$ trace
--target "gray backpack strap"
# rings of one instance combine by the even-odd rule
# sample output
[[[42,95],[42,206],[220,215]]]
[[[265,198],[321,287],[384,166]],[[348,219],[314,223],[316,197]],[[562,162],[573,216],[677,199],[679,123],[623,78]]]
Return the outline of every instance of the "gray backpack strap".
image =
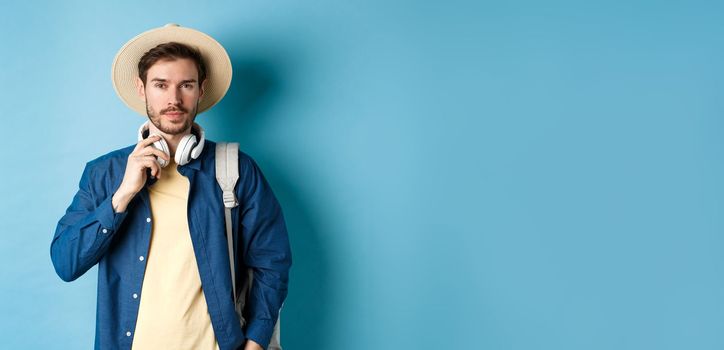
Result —
[[[235,305],[238,305],[237,298],[235,276],[234,250],[231,215],[231,209],[237,206],[238,202],[235,195],[234,188],[239,176],[238,171],[238,155],[237,151],[239,148],[239,143],[232,143],[218,142],[216,148],[216,160],[215,164],[216,170],[216,178],[222,190],[225,210],[225,218],[227,237],[227,242],[230,260],[230,270],[232,278],[232,286]]]
[[[234,188],[238,180],[239,176],[238,156],[239,144],[235,143],[217,142],[216,147],[216,178],[222,190],[225,213],[226,231],[230,262],[230,270],[232,278],[232,287],[236,312],[240,318],[241,326],[244,327],[245,321],[242,311],[253,280],[253,271],[250,267],[247,270],[248,277],[239,294],[236,293],[234,247],[232,227],[231,210],[239,204],[234,192]],[[281,309],[267,350],[282,350],[280,343],[280,323]]]

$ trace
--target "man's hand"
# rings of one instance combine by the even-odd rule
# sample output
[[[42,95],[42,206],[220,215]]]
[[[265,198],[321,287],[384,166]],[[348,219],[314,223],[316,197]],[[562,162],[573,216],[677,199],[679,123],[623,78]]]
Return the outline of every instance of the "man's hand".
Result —
[[[161,168],[156,159],[156,155],[168,161],[170,156],[152,146],[152,143],[159,140],[161,136],[157,135],[152,135],[138,143],[131,154],[129,155],[125,171],[124,177],[121,184],[112,199],[112,204],[114,209],[117,213],[125,211],[132,198],[139,192],[146,182],[146,169],[151,168],[151,176],[160,177],[161,173]]]
[[[244,350],[264,350],[262,346],[250,339],[248,339],[245,344]]]

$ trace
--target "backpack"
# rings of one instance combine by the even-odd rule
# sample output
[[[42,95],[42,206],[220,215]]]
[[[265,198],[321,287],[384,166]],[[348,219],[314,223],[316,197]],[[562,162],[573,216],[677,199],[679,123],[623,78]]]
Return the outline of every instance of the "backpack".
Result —
[[[232,231],[231,210],[239,204],[235,195],[234,188],[239,177],[238,168],[238,157],[239,143],[216,142],[216,178],[223,192],[223,199],[225,210],[225,217],[227,241],[229,253],[235,309],[240,319],[242,329],[246,323],[242,313],[245,303],[246,298],[248,298],[253,280],[253,270],[247,267],[247,273],[248,277],[244,283],[238,296],[236,292],[234,248]],[[282,350],[280,343],[280,323],[281,309],[267,350]]]

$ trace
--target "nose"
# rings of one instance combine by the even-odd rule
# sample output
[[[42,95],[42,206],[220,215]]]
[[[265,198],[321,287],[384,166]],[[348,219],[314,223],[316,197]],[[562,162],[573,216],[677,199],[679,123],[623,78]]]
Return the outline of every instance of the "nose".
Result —
[[[180,89],[169,89],[168,104],[176,106],[176,105],[180,105],[182,101],[181,97],[181,93]]]

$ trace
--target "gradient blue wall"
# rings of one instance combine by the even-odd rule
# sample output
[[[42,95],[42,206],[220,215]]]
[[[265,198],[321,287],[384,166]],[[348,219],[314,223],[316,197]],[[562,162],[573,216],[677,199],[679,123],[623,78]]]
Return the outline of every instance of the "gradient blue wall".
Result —
[[[283,205],[295,254],[290,291],[283,314],[283,345],[292,349],[724,349],[724,159],[723,155],[724,4],[704,1],[577,1],[443,2],[403,1],[307,2],[277,1],[51,2],[4,3],[0,12],[0,86],[2,170],[0,174],[0,342],[5,349],[90,349],[94,339],[96,267],[71,284],[56,277],[48,253],[55,224],[71,201],[85,162],[109,151],[134,143],[142,118],[129,111],[116,96],[110,82],[110,63],[121,45],[140,32],[172,22],[210,33],[228,49],[234,66],[234,81],[224,101],[197,119],[212,140],[236,141],[259,162]]]

